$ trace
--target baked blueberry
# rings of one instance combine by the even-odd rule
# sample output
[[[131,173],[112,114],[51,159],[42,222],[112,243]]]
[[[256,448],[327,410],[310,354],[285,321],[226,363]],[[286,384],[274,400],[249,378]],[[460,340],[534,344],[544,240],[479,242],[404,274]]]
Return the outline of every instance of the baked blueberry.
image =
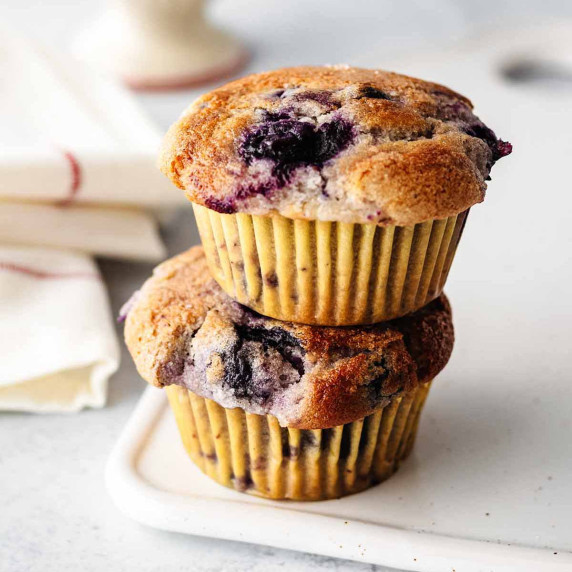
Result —
[[[335,117],[328,121],[318,125],[309,120],[295,119],[284,112],[279,114],[269,113],[265,114],[263,121],[254,125],[245,132],[240,147],[240,154],[246,164],[250,165],[257,160],[271,161],[274,185],[268,183],[263,187],[259,187],[259,193],[269,187],[281,188],[289,183],[291,175],[296,168],[306,166],[321,167],[347,147],[353,138],[353,128],[349,122],[340,117]]]

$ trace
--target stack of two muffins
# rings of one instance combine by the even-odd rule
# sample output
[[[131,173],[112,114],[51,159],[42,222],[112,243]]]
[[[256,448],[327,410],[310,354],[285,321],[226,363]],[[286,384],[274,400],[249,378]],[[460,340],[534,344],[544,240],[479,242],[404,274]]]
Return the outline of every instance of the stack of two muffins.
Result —
[[[267,497],[306,500],[334,498],[364,489],[389,477],[411,450],[429,385],[450,358],[454,339],[449,303],[441,293],[470,207],[483,199],[491,164],[511,150],[474,115],[470,101],[445,87],[386,72],[338,67],[300,67],[251,76],[219,88],[195,101],[168,133],[162,157],[162,169],[192,200],[204,250],[198,246],[160,265],[127,306],[126,340],[140,373],[150,384],[165,387],[188,455],[208,475],[226,486]]]

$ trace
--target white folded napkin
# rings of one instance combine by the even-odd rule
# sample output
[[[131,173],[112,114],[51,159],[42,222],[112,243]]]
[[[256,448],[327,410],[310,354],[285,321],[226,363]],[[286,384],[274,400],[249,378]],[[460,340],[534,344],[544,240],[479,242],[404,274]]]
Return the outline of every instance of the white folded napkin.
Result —
[[[28,40],[0,29],[0,76],[5,78],[0,94],[0,220],[8,223],[0,231],[0,241],[71,248],[105,256],[153,260],[159,260],[164,254],[154,219],[147,208],[171,208],[187,203],[182,193],[178,192],[158,170],[155,164],[160,135],[140,111],[129,93],[119,86],[76,62]],[[121,207],[113,212],[109,207]]]
[[[0,246],[0,345],[2,352],[0,371],[0,409],[43,412],[62,411],[76,411],[85,406],[100,407],[104,405],[107,393],[107,380],[119,367],[119,349],[110,312],[105,286],[93,261],[87,255],[48,249]]]
[[[157,224],[154,218],[140,210],[132,208],[100,208],[80,206],[71,206],[64,208],[51,205],[12,203],[0,203],[0,244],[40,245],[66,249],[73,249],[100,256],[157,261],[166,257],[166,250],[157,232]]]
[[[74,62],[0,29],[0,205],[0,409],[43,412],[76,411],[86,406],[99,407],[105,405],[108,380],[119,364],[118,343],[103,281],[90,255],[156,261],[166,257],[154,211],[170,210],[187,201],[158,171],[155,161],[160,136],[141,113],[127,91]]]

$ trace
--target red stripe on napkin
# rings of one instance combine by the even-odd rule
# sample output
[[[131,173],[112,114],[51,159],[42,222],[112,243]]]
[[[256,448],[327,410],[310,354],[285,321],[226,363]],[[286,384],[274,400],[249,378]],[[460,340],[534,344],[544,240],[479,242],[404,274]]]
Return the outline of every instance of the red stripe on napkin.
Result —
[[[59,202],[59,206],[68,206],[73,202],[79,192],[82,182],[82,172],[80,164],[74,154],[68,151],[63,151],[63,155],[67,160],[69,164],[71,172],[71,183],[67,195],[63,200]]]
[[[79,272],[61,273],[45,271],[15,264],[10,262],[0,262],[0,270],[18,273],[21,274],[38,279],[73,279],[77,278],[100,279],[98,274],[86,272]]]

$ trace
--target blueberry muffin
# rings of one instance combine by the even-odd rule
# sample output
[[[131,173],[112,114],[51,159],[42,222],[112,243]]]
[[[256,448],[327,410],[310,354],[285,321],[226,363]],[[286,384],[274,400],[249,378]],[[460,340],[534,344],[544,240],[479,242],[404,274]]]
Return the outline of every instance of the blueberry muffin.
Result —
[[[333,498],[362,490],[389,477],[411,450],[421,411],[431,382],[450,358],[454,337],[449,304],[443,295],[415,313],[392,322],[359,328],[332,328],[281,322],[257,314],[228,297],[209,274],[203,248],[196,247],[160,265],[126,306],[125,339],[141,377],[153,385],[166,388],[188,455],[206,474],[226,486],[267,497],[306,500]]]
[[[264,315],[279,319],[318,325],[346,325],[375,323],[410,313],[440,295],[471,205],[482,202],[492,165],[512,150],[511,145],[501,140],[473,114],[471,101],[444,86],[384,71],[334,66],[293,68],[252,75],[219,88],[197,99],[168,131],[160,161],[162,169],[193,203],[195,214],[211,272],[222,288],[233,298]]]

